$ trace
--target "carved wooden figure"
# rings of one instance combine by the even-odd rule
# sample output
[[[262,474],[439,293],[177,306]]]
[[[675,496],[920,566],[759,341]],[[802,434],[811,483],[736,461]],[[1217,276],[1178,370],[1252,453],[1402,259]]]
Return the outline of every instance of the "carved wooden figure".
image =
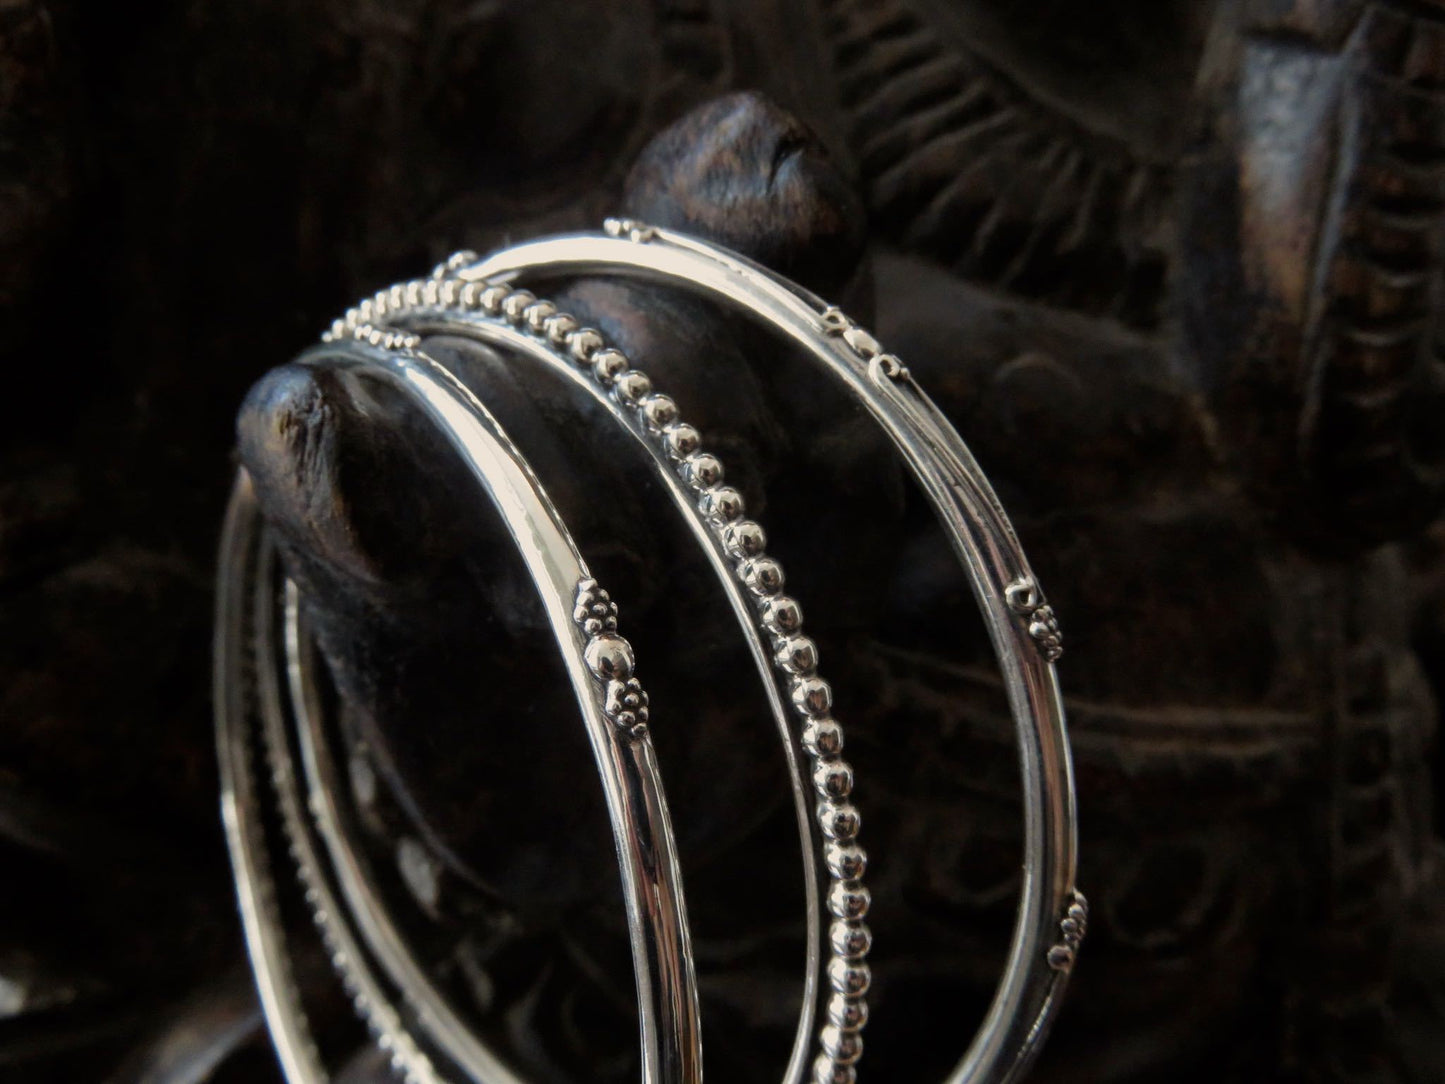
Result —
[[[1435,727],[1445,667],[1439,306],[1445,187],[1445,5],[1429,0],[824,0],[622,3],[175,3],[143,15],[54,0],[0,4],[0,129],[5,135],[0,351],[37,389],[2,397],[0,497],[0,885],[0,1011],[0,1075],[22,1079],[200,1079],[258,1079],[270,1066],[248,1001],[216,822],[206,699],[209,571],[238,403],[240,450],[303,585],[359,752],[386,800],[373,829],[424,868],[435,952],[536,1079],[627,1079],[635,1074],[624,948],[610,903],[581,891],[612,859],[565,829],[590,817],[569,762],[579,742],[565,698],[548,699],[550,654],[498,531],[418,420],[372,389],[279,365],[352,299],[445,255],[626,213],[718,238],[807,283],[869,321],[954,421],[999,489],[1069,635],[1062,671],[1077,762],[1090,934],[1037,1080],[1436,1081],[1445,1069]],[[960,1052],[1002,952],[1018,873],[1016,776],[1010,734],[965,588],[884,442],[776,344],[690,300],[655,289],[584,280],[555,290],[667,381],[769,522],[847,711],[851,760],[866,767],[877,982],[864,1076],[937,1078]],[[740,649],[695,554],[634,460],[575,397],[482,350],[456,357],[543,474],[641,646],[696,914],[710,1073],[753,1080],[782,1067],[801,965],[800,906],[761,912],[736,897],[740,855],[781,886],[796,863],[775,745],[734,668]],[[524,780],[496,772],[498,750],[539,766]],[[697,705],[673,673],[710,683],[718,697]],[[384,1079],[384,1066],[362,1055],[348,1079]],[[509,828],[524,808],[536,835]]]

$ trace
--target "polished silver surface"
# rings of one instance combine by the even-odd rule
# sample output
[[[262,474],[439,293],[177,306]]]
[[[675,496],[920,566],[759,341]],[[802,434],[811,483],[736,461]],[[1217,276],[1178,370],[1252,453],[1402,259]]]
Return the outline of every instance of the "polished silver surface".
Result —
[[[861,817],[850,799],[854,770],[841,758],[843,730],[832,716],[831,688],[819,675],[817,646],[803,634],[801,604],[783,593],[784,570],[765,550],[766,536],[760,524],[745,518],[742,495],[724,483],[724,464],[703,448],[700,433],[681,419],[677,405],[597,333],[528,291],[457,283],[453,259],[427,279],[383,290],[332,326],[330,337],[380,343],[417,341],[417,333],[447,332],[466,335],[539,361],[586,389],[647,451],[726,590],[767,692],[792,779],[804,864],[808,934],[804,992],[794,1046],[783,1080],[796,1084],[809,1075],[809,1059],[816,1045],[813,1080],[851,1082],[861,1055],[871,973],[865,960],[873,938],[865,922],[870,896],[862,882],[868,857],[856,841]],[[820,834],[815,851],[809,816],[815,820]],[[805,778],[798,761],[808,758],[810,778]],[[832,916],[825,930],[822,912],[825,903]]]
[[[321,812],[302,790],[291,745],[293,732],[305,730],[301,714],[309,708],[316,719],[314,697],[298,698],[296,657],[301,635],[299,596],[294,583],[280,579],[275,550],[263,532],[258,550],[256,573],[251,584],[254,621],[252,640],[259,725],[287,847],[330,961],[342,977],[355,1009],[376,1037],[386,1037],[390,1065],[409,1084],[440,1084],[445,1079],[406,1028],[404,1013],[410,1009],[421,1017],[436,1013],[431,1000],[413,997],[407,988],[394,991],[371,962],[356,927],[365,923],[364,915],[349,923],[334,881],[321,856]],[[499,1084],[514,1080],[497,1062]],[[293,697],[288,703],[282,687],[289,687]],[[249,514],[259,519],[259,509],[252,504]],[[277,607],[278,587],[285,600]],[[483,1050],[483,1063],[494,1060]]]
[[[826,1084],[852,1084],[861,1052],[869,986],[866,856],[857,844],[858,812],[851,802],[852,768],[841,760],[842,731],[831,713],[831,690],[817,674],[817,646],[801,632],[801,608],[783,593],[783,568],[767,551],[763,527],[744,516],[742,496],[724,483],[724,468],[670,399],[601,336],[525,288],[526,282],[584,275],[627,275],[702,292],[750,314],[797,344],[858,399],[887,432],[936,510],[971,583],[997,654],[1018,735],[1024,789],[1025,843],[1023,887],[1008,963],[984,1022],[948,1083],[1016,1081],[1041,1044],[1087,926],[1087,905],[1074,886],[1076,840],[1072,772],[1054,663],[1063,651],[1062,631],[992,490],[957,433],[913,380],[906,366],[841,311],[738,255],[693,238],[628,220],[610,220],[605,235],[581,234],[522,244],[479,261],[471,252],[455,255],[427,278],[399,284],[370,297],[333,324],[326,340],[369,345],[390,358],[414,358],[425,333],[457,333],[538,360],[586,389],[646,448],[716,571],[753,650],[787,754],[803,845],[809,928],[805,997],[785,1084],[801,1084],[816,1041],[812,1080]],[[622,740],[645,741],[645,694],[632,684],[630,655],[604,626],[611,602],[582,584],[573,618],[590,638],[582,659],[607,686],[602,712]],[[808,805],[817,800],[818,856],[812,850]],[[823,899],[834,918],[825,933],[821,916]],[[304,680],[296,700],[304,717]],[[284,965],[284,947],[270,951]],[[802,722],[795,735],[789,712]]]
[[[254,770],[254,689],[250,676],[253,615],[251,603],[262,530],[249,477],[242,473],[235,482],[224,525],[218,563],[217,604],[213,646],[213,710],[218,748],[222,817],[246,943],[265,1019],[284,1075],[291,1084],[323,1084],[328,1079],[309,1031],[304,1010],[291,971],[285,936],[276,908],[275,889],[260,811],[261,798]]]
[[[411,1027],[475,1082],[511,1084],[517,1080],[461,1023],[415,965],[375,896],[330,795],[337,793],[323,747],[296,592],[289,588],[285,634],[290,688],[315,825],[302,818],[275,672],[270,618],[260,610],[273,588],[263,578],[271,561],[245,475],[237,485],[223,543],[216,649],[216,716],[222,758],[223,805],[247,935],[271,1029],[288,1079],[306,1084],[326,1079],[306,1032],[304,1013],[285,971],[287,957],[278,917],[270,903],[259,798],[248,770],[248,652],[255,651],[260,715],[265,721],[281,811],[318,921],[352,995],[396,1065],[412,1081],[436,1079],[430,1060],[416,1048]],[[603,786],[622,873],[634,959],[642,1048],[642,1079],[650,1084],[691,1084],[701,1079],[701,1043],[695,979],[675,844],[648,732],[646,696],[633,675],[631,649],[616,631],[616,607],[592,578],[551,504],[515,448],[475,396],[438,364],[395,343],[385,350],[357,344],[316,348],[301,359],[303,363],[349,368],[404,388],[446,434],[499,510],[538,588],[585,721]],[[257,591],[257,617],[250,631],[243,617],[247,588]],[[411,1017],[406,1021],[384,986],[395,986]],[[310,844],[312,826],[323,846]]]
[[[986,1018],[949,1082],[1011,1082],[1024,1072],[1045,1035],[1083,930],[1085,910],[1075,888],[1076,838],[1073,777],[1061,698],[1053,663],[1062,653],[1062,633],[998,500],[958,433],[912,378],[906,367],[842,312],[756,264],[710,243],[629,220],[609,220],[604,234],[575,234],[525,243],[451,269],[466,291],[518,291],[525,281],[582,275],[626,275],[704,293],[750,314],[801,347],[829,377],[845,385],[885,429],[933,505],[968,576],[992,639],[1017,729],[1024,787],[1025,843],[1023,888],[1008,962]],[[820,1063],[817,1076],[834,1080]]]

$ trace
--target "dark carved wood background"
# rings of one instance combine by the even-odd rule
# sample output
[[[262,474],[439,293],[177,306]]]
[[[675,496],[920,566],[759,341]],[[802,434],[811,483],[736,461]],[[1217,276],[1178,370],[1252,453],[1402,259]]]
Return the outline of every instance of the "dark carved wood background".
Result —
[[[1445,1068],[1445,941],[1438,867],[1436,700],[1445,676],[1441,280],[1445,190],[1445,7],[1432,0],[593,0],[343,0],[121,4],[0,0],[0,463],[0,1074],[9,1081],[139,1080],[258,1080],[273,1072],[248,988],[217,819],[207,682],[213,548],[231,470],[235,417],[248,388],[354,299],[449,252],[596,222],[620,207],[715,234],[848,298],[946,408],[1000,489],[1067,628],[1063,676],[1079,770],[1083,871],[1096,918],[1059,1028],[1039,1080],[1437,1081]],[[880,890],[880,991],[865,1070],[902,1080],[949,1063],[1003,934],[1017,868],[1010,754],[982,658],[960,667],[942,647],[965,599],[862,433],[835,419],[815,445],[792,437],[763,393],[797,390],[783,362],[737,401],[744,420],[725,433],[760,483],[776,456],[847,501],[865,493],[881,509],[846,557],[829,540],[848,523],[804,519],[783,532],[817,554],[815,578],[862,585],[858,599],[818,604],[859,702],[867,839],[896,856]],[[308,481],[345,498],[356,462],[420,487],[413,509],[436,528],[434,566],[386,567],[388,502],[331,537],[290,536],[296,567],[345,572],[349,544],[396,582],[446,582],[446,558],[487,528],[448,519],[446,473],[388,405],[280,372],[247,408],[256,429],[319,394],[342,474]],[[669,385],[710,389],[699,359],[754,361],[765,347],[673,297],[576,285],[574,303],[670,368]],[[787,1025],[771,980],[744,969],[737,989],[712,991],[740,1035]],[[548,430],[547,397],[502,388],[524,429]],[[424,624],[415,597],[389,598],[420,636],[442,637],[466,608]],[[408,704],[345,688],[383,726],[405,724]],[[741,747],[719,793],[747,793],[754,782]],[[258,438],[242,451],[258,474],[288,461]],[[634,532],[617,567],[665,560]],[[351,612],[331,616],[359,644],[376,630]]]

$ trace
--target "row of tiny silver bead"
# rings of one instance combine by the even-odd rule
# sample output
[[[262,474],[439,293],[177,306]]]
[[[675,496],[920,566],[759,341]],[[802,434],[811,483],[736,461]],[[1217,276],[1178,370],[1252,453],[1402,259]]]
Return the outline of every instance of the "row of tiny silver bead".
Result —
[[[296,785],[294,772],[281,749],[277,749],[263,726],[262,738],[288,850],[305,900],[329,960],[357,1014],[388,1058],[390,1068],[407,1084],[443,1084],[433,1065],[402,1025],[393,1006],[374,1002],[357,979],[348,951],[342,944],[335,925],[341,920],[324,905],[320,880],[322,873],[308,861],[301,837],[308,830],[299,820],[299,811],[281,796]],[[275,922],[281,924],[279,910],[272,916]],[[312,1049],[319,1062],[313,1040]]]
[[[459,281],[451,276],[477,258],[467,251],[446,260],[428,278],[402,283],[381,291],[351,309],[322,337],[327,341],[353,338],[386,349],[415,349],[420,337],[388,325],[398,317],[424,310],[458,310],[508,322],[541,339],[560,355],[587,369],[618,403],[634,411],[651,439],[669,459],[733,563],[734,574],[750,593],[774,649],[774,665],[787,677],[818,799],[814,816],[825,839],[824,858],[830,880],[826,903],[830,913],[827,1022],[819,1029],[820,1052],[814,1064],[814,1084],[854,1084],[869,1009],[865,998],[872,976],[866,960],[872,935],[864,921],[871,899],[863,883],[867,854],[857,843],[860,815],[849,799],[853,785],[853,768],[841,758],[844,731],[831,715],[831,687],[817,674],[818,652],[815,643],[802,633],[802,607],[783,593],[783,567],[766,553],[764,528],[744,516],[743,495],[723,483],[724,469],[720,459],[702,449],[699,431],[681,420],[674,400],[653,390],[651,379],[618,350],[608,346],[601,334],[528,291],[506,285]]]

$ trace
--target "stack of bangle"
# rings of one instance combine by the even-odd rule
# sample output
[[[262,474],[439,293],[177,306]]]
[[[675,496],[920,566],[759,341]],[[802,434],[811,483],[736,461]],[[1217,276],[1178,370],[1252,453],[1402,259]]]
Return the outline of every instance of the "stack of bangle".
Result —
[[[1004,1082],[1021,1076],[1043,1039],[1086,926],[1087,906],[1074,886],[1076,833],[1070,757],[1054,663],[1063,649],[1059,628],[994,494],[957,433],[898,360],[841,312],[768,270],[710,243],[630,220],[609,220],[602,234],[568,235],[517,245],[483,259],[459,252],[426,277],[382,290],[338,319],[303,363],[354,369],[401,387],[448,437],[500,511],[541,595],[577,695],[606,794],[628,907],[646,1083],[701,1081],[702,1058],[695,977],[676,850],[630,647],[616,632],[616,607],[590,576],[561,519],[523,459],[476,396],[424,352],[424,335],[452,333],[541,364],[585,389],[647,454],[726,592],[764,685],[786,757],[802,848],[808,943],[802,1007],[784,1084],[849,1084],[856,1079],[870,986],[867,864],[830,686],[818,673],[818,648],[802,629],[802,605],[784,591],[784,570],[698,430],[681,419],[677,404],[598,333],[525,288],[528,281],[586,275],[627,276],[696,292],[741,311],[796,344],[880,423],[932,504],[973,587],[997,656],[1017,731],[1025,799],[1023,890],[1008,959],[989,1012],[948,1083]],[[227,828],[247,936],[268,1022],[289,1081],[325,1081],[288,967],[260,811],[264,798],[250,773],[251,728],[259,721],[291,850],[336,966],[381,1043],[408,1078],[514,1082],[516,1076],[446,1007],[391,926],[333,795],[337,789],[311,675],[311,653],[294,584],[282,583],[245,473],[237,482],[223,542],[217,637],[216,706]]]

